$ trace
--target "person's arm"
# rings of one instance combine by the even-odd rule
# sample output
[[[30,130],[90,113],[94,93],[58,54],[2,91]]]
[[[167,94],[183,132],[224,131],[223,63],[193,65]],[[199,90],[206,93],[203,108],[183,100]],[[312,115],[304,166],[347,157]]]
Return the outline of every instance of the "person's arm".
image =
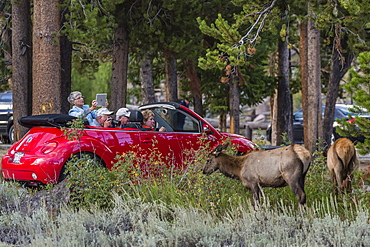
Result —
[[[98,102],[95,100],[93,100],[91,104],[91,107],[89,108],[90,112],[91,112],[95,110],[96,110],[96,109]]]
[[[68,115],[76,117],[80,117],[84,114],[84,110],[75,106],[74,106],[69,110]]]

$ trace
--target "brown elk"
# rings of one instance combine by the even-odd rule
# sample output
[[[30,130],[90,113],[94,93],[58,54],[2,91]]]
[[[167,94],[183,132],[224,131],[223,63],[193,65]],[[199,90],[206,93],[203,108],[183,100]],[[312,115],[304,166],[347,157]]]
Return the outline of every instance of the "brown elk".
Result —
[[[356,151],[355,147],[352,141],[346,138],[341,138],[336,140],[333,145],[329,149],[327,155],[327,165],[332,183],[337,186],[337,190],[341,193],[345,190],[349,192],[351,188],[352,173],[355,168],[360,164],[357,158]]]
[[[271,150],[261,151],[254,151],[242,156],[231,156],[221,151],[227,148],[227,144],[217,146],[209,155],[208,159],[203,169],[203,174],[210,174],[217,170],[229,177],[239,179],[246,188],[252,192],[254,202],[259,204],[259,199],[261,195],[261,187],[271,187],[275,188],[289,185],[298,200],[299,204],[303,205],[306,201],[306,195],[304,189],[304,184],[305,176],[309,168],[311,157],[310,152],[301,146],[296,144]]]

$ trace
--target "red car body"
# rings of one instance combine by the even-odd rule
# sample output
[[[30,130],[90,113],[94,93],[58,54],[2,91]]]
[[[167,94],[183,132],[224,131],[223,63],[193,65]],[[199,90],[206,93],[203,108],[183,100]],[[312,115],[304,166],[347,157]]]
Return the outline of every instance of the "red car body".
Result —
[[[33,126],[22,139],[11,146],[8,152],[2,159],[2,175],[5,180],[11,180],[34,185],[60,182],[60,174],[64,165],[72,156],[81,152],[94,154],[102,160],[105,166],[109,169],[117,162],[116,155],[121,155],[130,151],[141,150],[140,155],[149,155],[150,150],[155,150],[171,160],[177,167],[182,166],[187,155],[185,150],[199,150],[206,142],[210,150],[227,139],[236,145],[239,152],[246,153],[252,150],[258,149],[257,145],[248,139],[239,135],[219,132],[196,113],[180,104],[169,102],[162,102],[140,106],[140,110],[149,109],[154,112],[157,127],[165,126],[167,132],[128,130],[116,128],[103,128],[87,126],[83,129],[81,138],[69,140],[60,127],[44,126]],[[184,122],[179,124],[179,118],[183,118]]]

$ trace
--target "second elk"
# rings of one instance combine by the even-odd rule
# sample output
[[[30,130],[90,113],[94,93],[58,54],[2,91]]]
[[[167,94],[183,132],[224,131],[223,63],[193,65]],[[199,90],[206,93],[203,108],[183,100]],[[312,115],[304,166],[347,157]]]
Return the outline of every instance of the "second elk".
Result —
[[[337,187],[338,192],[342,193],[343,191],[349,192],[351,189],[352,171],[360,164],[357,158],[356,151],[355,147],[352,141],[346,138],[341,138],[336,140],[333,145],[329,149],[327,155],[327,165],[332,183]]]
[[[311,157],[310,152],[298,144],[266,151],[254,151],[243,156],[231,156],[221,151],[226,149],[227,145],[219,145],[210,153],[207,161],[203,169],[203,174],[210,174],[217,170],[229,177],[239,179],[247,189],[251,190],[255,204],[258,203],[261,195],[261,187],[283,187],[288,185],[298,200],[299,204],[303,205],[306,201],[306,195],[304,189],[304,185],[305,177],[310,165]]]

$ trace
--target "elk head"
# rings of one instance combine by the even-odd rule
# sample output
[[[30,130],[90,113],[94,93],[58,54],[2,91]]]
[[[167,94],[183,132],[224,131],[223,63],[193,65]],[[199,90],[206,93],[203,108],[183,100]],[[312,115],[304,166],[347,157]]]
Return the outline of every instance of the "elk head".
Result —
[[[208,158],[205,165],[204,166],[203,170],[203,174],[207,174],[207,175],[211,174],[219,168],[219,163],[216,158],[218,157],[221,152],[221,151],[226,149],[228,145],[228,143],[224,145],[220,144],[208,155]]]

